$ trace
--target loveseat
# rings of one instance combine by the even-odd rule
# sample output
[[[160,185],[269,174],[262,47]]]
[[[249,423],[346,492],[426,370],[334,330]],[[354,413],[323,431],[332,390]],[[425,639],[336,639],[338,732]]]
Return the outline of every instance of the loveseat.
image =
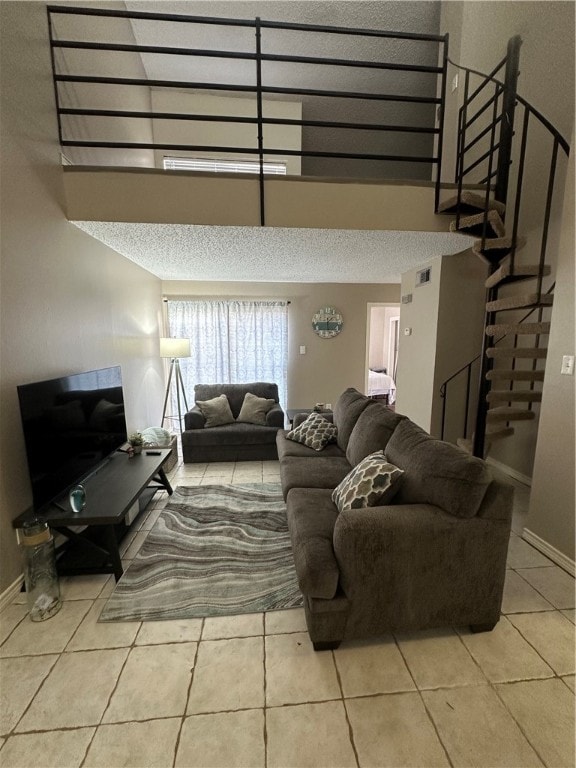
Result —
[[[493,477],[488,465],[453,445],[431,437],[409,419],[349,388],[344,392],[334,407],[333,421],[337,428],[336,441],[318,451],[288,439],[286,430],[279,431],[277,441],[281,477],[297,577],[303,595],[308,632],[316,650],[336,647],[345,639],[376,637],[386,633],[449,626],[469,626],[474,631],[490,631],[499,620],[511,523],[513,488]],[[396,494],[386,504],[339,511],[332,498],[332,492],[355,465],[378,450],[384,450],[386,460],[402,471]],[[296,417],[295,428],[306,417]]]
[[[278,388],[275,383],[254,382],[238,384],[197,384],[194,389],[195,405],[185,415],[185,430],[182,434],[183,459],[185,463],[228,461],[272,460],[277,459],[276,438],[277,433],[284,425],[284,413],[279,403]],[[229,422],[215,426],[207,426],[206,407],[204,414],[198,403],[205,403],[224,395],[230,410]],[[266,407],[266,412],[260,411],[260,415],[255,418],[262,423],[252,423],[239,420],[247,394],[270,401]]]

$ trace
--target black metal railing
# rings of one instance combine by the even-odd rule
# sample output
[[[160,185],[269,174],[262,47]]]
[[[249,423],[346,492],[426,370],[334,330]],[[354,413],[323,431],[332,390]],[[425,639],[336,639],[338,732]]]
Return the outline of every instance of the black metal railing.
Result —
[[[439,199],[444,123],[444,108],[448,59],[448,36],[269,21],[195,16],[136,11],[49,5],[47,9],[60,146],[104,150],[127,149],[256,156],[259,162],[261,224],[265,223],[264,196],[264,158],[279,156],[341,160],[364,160],[370,163],[397,163],[426,167],[427,180],[435,180],[437,208]],[[57,19],[67,34],[61,16],[81,16],[194,26],[203,25],[254,30],[254,50],[225,50],[210,48],[139,44],[62,38],[54,27]],[[97,107],[63,104],[62,87],[65,83],[160,89],[250,95],[256,100],[256,116],[244,116]],[[190,60],[217,59],[254,64],[252,82],[224,82],[216,80],[174,80],[67,72],[57,56],[60,51],[95,51],[125,54],[132,53],[147,57],[183,57]],[[176,121],[249,124],[255,127],[254,144],[244,147],[202,143],[114,140],[72,136],[62,121],[67,115],[87,118],[142,119]],[[311,67],[315,72],[329,67],[348,72],[356,70],[416,74],[433,78],[427,85],[425,95],[397,91],[381,92],[364,84],[356,90],[294,85],[290,81],[266,83],[264,64]],[[338,109],[337,119],[329,113],[327,119],[311,119],[304,113],[301,120],[266,116],[262,103],[265,97],[297,96],[305,100],[336,100],[354,103],[354,112],[358,112],[358,103],[383,105],[388,102],[394,105],[426,107],[426,119],[423,124],[414,119],[405,123],[397,120],[341,119],[342,110]],[[264,36],[273,32],[275,36],[282,33],[297,32],[302,40],[309,37],[312,52],[317,48],[318,36],[337,36],[345,39],[370,38],[378,42],[378,58],[366,60],[318,55],[296,55],[264,51]],[[264,126],[285,126],[356,133],[364,137],[361,150],[347,149],[349,133],[343,149],[301,148],[297,149],[266,145]],[[428,153],[402,151],[402,145],[393,151],[378,151],[378,140],[372,140],[372,152],[366,138],[368,131],[380,136],[392,133],[429,136]],[[397,51],[391,51],[387,60],[383,59],[385,43],[408,41],[433,47],[435,64],[397,61]]]
[[[457,370],[441,384],[439,392],[442,402],[440,438],[445,439],[447,432],[447,414],[449,386],[459,384],[464,387],[464,396],[465,404],[461,411],[460,418],[456,417],[457,421],[454,431],[461,437],[470,438],[475,428],[474,421],[470,412],[474,396],[477,391],[477,379],[474,375],[474,369],[481,369],[482,352]],[[536,312],[538,316],[537,322],[541,324],[543,317],[543,307],[534,307],[527,312],[514,324],[523,324]],[[520,333],[504,334],[495,339],[492,346],[496,346],[505,339],[511,336],[513,340],[512,348],[517,347]],[[540,347],[541,334],[534,333],[536,349]],[[535,381],[529,378],[526,382],[530,391],[535,389]],[[546,291],[547,295],[552,294],[555,288],[555,281]],[[512,357],[510,369],[514,370],[516,366],[516,360]],[[537,359],[533,359],[532,370],[536,370]],[[532,410],[533,404],[530,402],[526,404],[528,410]],[[509,384],[509,390],[513,390],[513,380]],[[465,377],[466,383],[462,384]],[[515,399],[511,396],[511,402]]]

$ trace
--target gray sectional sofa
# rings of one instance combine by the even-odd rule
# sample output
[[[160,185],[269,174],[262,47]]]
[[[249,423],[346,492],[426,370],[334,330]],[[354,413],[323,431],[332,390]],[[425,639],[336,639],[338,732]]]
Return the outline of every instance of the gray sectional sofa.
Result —
[[[284,429],[277,434],[278,456],[297,576],[304,599],[308,632],[316,650],[336,647],[344,639],[375,637],[386,633],[449,626],[469,626],[474,631],[490,631],[499,620],[511,523],[513,488],[493,477],[488,465],[453,445],[435,439],[405,417],[351,389],[347,389],[334,407],[333,420],[338,429],[337,442],[318,452],[286,438]],[[397,493],[390,504],[340,512],[331,499],[333,489],[360,460],[378,449],[384,449],[388,461],[405,471]],[[306,417],[296,417],[295,426]]]
[[[211,400],[223,394],[227,397],[233,418],[238,419],[246,393],[250,393],[258,397],[274,400],[274,404],[266,414],[265,419],[266,423],[262,425],[235,421],[221,426],[206,427],[206,420],[197,404],[185,414],[185,430],[182,434],[183,459],[185,463],[228,461],[277,460],[276,437],[278,430],[284,427],[285,417],[279,402],[278,389],[276,383],[262,382],[238,384],[199,384],[194,387],[195,402]]]

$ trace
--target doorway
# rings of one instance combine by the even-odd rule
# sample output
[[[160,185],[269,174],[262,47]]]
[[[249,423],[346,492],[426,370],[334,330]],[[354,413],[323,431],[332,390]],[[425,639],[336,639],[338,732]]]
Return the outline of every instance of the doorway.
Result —
[[[397,368],[398,356],[400,305],[387,303],[368,303],[367,308],[366,370],[365,375],[365,394],[376,399],[386,399],[390,405],[395,401],[396,389],[395,381]]]

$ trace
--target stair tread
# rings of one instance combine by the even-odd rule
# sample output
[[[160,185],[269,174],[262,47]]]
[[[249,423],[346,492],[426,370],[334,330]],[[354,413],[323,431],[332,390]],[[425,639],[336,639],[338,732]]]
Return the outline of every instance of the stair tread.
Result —
[[[507,256],[505,261],[485,282],[485,287],[489,288],[504,282],[532,279],[538,277],[540,269],[539,264],[522,265],[524,264],[516,264],[512,265],[510,260]],[[544,277],[550,275],[551,271],[550,266],[544,266],[542,273]]]
[[[542,398],[542,392],[533,390],[491,390],[486,397],[487,402],[503,401],[506,402],[541,402]]]
[[[475,241],[472,248],[475,252],[477,248],[479,251],[502,250],[512,251],[512,237],[505,236],[501,237],[491,238],[485,241],[483,248],[481,239]],[[526,238],[522,236],[518,236],[516,244],[516,253],[526,245]]]
[[[487,425],[486,430],[486,435],[489,436],[491,440],[500,439],[513,435],[515,431],[513,427],[503,427],[496,424]]]
[[[510,347],[509,348],[493,347],[486,350],[486,356],[490,358],[517,358],[540,359],[545,359],[547,355],[547,348]]]
[[[487,372],[486,377],[489,380],[499,379],[521,381],[544,381],[544,370],[520,370],[499,368],[495,368]]]
[[[511,324],[501,323],[487,326],[485,330],[486,335],[491,336],[495,336],[511,334],[520,335],[524,334],[537,335],[549,335],[551,326],[550,322],[541,322],[539,323],[509,323]]]
[[[499,406],[488,410],[486,415],[487,421],[527,420],[533,420],[535,417],[535,412],[527,409],[504,406]]]
[[[525,308],[543,306],[551,306],[553,302],[553,294],[544,294],[532,293],[528,294],[511,296],[486,303],[486,312],[494,312]]]
[[[459,222],[452,221],[450,225],[450,231],[466,233],[481,236],[483,231],[485,213],[482,212],[477,214],[469,216],[461,216]],[[488,224],[487,237],[490,237],[490,228],[495,237],[505,237],[505,228],[501,218],[497,211],[489,209],[487,219]]]
[[[460,202],[457,194],[448,199],[439,205],[438,213],[456,213],[459,209],[461,213],[465,213],[469,210],[483,212],[485,209],[485,204],[486,200],[485,195],[467,190],[461,191]],[[501,214],[505,213],[506,208],[505,204],[490,198],[489,203],[489,208],[497,211]]]

